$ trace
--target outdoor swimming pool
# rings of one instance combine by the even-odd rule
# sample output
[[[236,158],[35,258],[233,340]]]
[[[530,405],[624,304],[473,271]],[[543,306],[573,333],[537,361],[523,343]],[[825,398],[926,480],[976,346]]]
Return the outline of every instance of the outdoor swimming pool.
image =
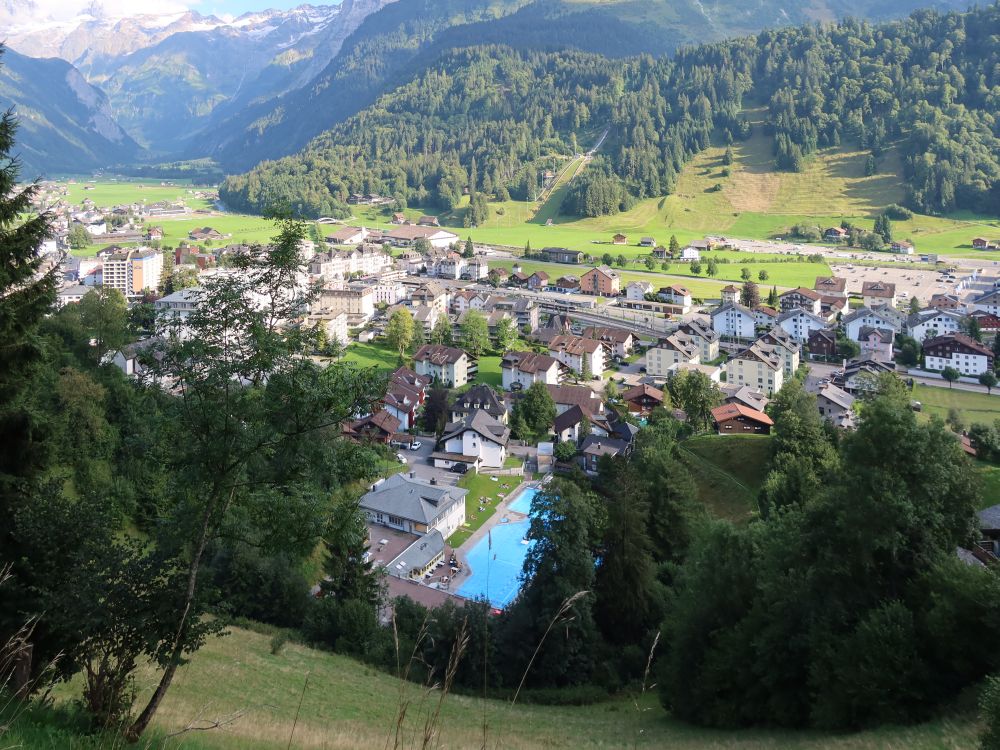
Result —
[[[504,608],[516,597],[521,585],[520,576],[525,558],[534,542],[525,543],[524,538],[530,528],[530,519],[526,518],[519,521],[499,522],[466,553],[466,560],[473,573],[457,590],[456,594],[468,598],[486,598],[495,607]],[[538,490],[529,489],[520,494],[507,508],[525,514],[529,513],[531,501]]]

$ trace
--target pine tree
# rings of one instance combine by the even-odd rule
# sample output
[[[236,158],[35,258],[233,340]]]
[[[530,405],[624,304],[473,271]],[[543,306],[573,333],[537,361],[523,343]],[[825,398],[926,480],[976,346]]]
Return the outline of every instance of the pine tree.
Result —
[[[323,568],[325,577],[320,586],[325,595],[335,597],[338,601],[355,600],[374,605],[378,603],[381,595],[381,575],[373,568],[374,560],[364,560],[368,546],[368,536],[365,521],[356,501],[346,496],[338,499],[330,517],[324,537],[324,545],[327,556]]]

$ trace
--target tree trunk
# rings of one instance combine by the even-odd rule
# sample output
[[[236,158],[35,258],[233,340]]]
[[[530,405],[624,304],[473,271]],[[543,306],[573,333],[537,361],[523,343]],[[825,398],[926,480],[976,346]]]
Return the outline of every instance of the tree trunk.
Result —
[[[14,684],[15,695],[22,699],[27,698],[31,688],[31,669],[33,658],[33,647],[32,643],[22,642],[17,646],[17,651],[14,657]]]
[[[171,684],[179,664],[189,623],[188,617],[194,601],[201,560],[211,534],[214,502],[209,502],[204,515],[200,538],[190,565],[188,581],[184,602],[184,606],[171,649],[170,659],[153,694],[144,709],[125,732],[126,741],[137,742],[148,726],[157,711]],[[224,516],[235,491],[235,487],[222,509],[220,518]]]

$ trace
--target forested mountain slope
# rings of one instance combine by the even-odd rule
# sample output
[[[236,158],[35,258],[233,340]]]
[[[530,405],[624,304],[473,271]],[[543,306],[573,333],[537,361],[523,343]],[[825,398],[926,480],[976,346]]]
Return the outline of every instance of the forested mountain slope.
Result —
[[[40,173],[77,172],[104,167],[133,159],[140,148],[117,124],[104,94],[88,83],[77,69],[62,60],[29,58],[0,46],[0,106],[4,109],[13,105],[19,118],[18,150],[26,177],[32,177]]]
[[[675,52],[679,47],[755,32],[765,28],[854,15],[867,18],[897,16],[925,4],[917,0],[820,0],[807,4],[765,0],[752,4],[723,0],[613,0],[599,3],[586,0],[479,0],[458,3],[453,0],[400,0],[367,18],[324,72],[304,87],[240,111],[222,125],[213,124],[192,141],[191,156],[205,156],[205,148],[229,170],[248,168],[258,161],[283,156],[305,146],[308,140],[371,104],[381,95],[406,82],[418,70],[448,51],[469,45],[502,44],[521,50],[552,51],[571,48],[620,58],[645,53],[661,56]],[[936,0],[939,7],[965,8],[962,0]]]
[[[605,56],[570,51],[538,52],[497,45],[446,52],[376,103],[313,140],[299,155],[260,165],[248,174],[227,179],[222,197],[234,208],[258,211],[283,202],[309,215],[343,213],[349,193],[371,191],[392,194],[402,201],[451,209],[466,186],[482,193],[525,198],[546,169],[609,126],[609,140],[567,199],[566,210],[583,215],[612,213],[628,206],[632,198],[668,194],[682,165],[715,136],[726,140],[747,137],[750,125],[740,114],[745,96],[768,104],[767,130],[774,135],[776,167],[797,171],[816,149],[851,142],[871,151],[875,164],[888,144],[896,143],[904,158],[910,205],[924,212],[946,212],[961,208],[1000,213],[1000,141],[996,132],[1000,95],[1000,5],[962,13],[920,11],[903,21],[877,25],[856,21],[762,32],[757,35],[683,50],[671,60],[634,57],[613,61]]]

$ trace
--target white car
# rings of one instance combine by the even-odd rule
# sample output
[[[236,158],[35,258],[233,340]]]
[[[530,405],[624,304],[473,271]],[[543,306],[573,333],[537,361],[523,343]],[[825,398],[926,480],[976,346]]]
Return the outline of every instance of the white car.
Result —
[[[418,440],[415,440],[410,443],[409,448],[410,451],[415,451],[419,450],[422,446],[422,442]]]
[[[401,453],[397,453],[396,457],[397,457],[398,461],[403,464],[407,464],[407,458]]]

